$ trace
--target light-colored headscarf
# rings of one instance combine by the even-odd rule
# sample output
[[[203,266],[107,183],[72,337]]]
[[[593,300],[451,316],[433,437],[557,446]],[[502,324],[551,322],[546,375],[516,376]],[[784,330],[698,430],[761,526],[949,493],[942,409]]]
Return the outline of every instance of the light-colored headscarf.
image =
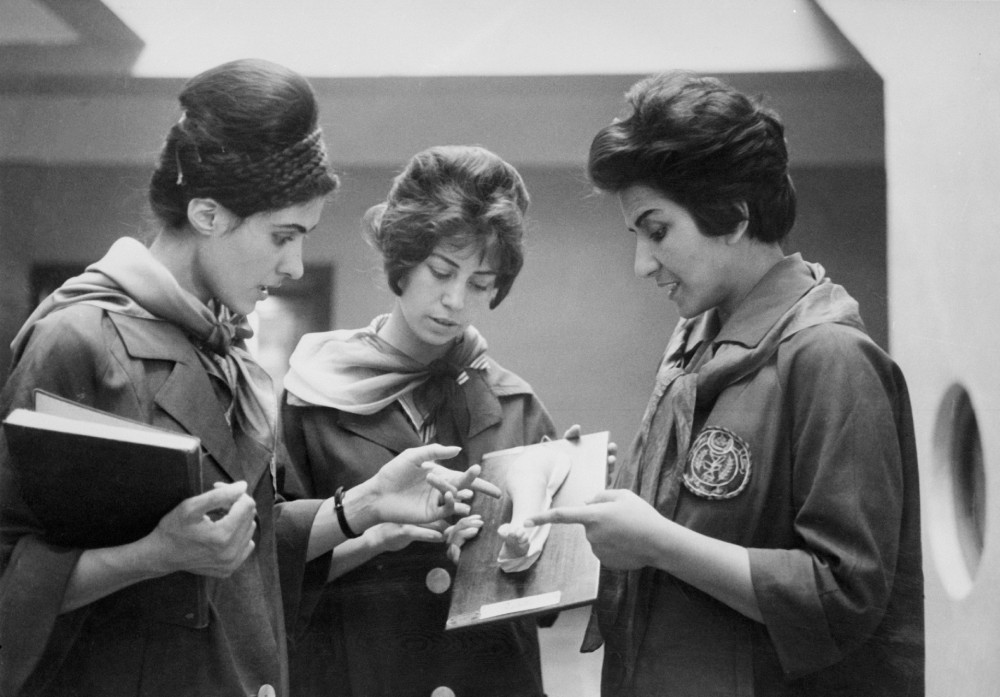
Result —
[[[13,356],[17,359],[23,350],[33,324],[49,314],[65,307],[79,303],[94,305],[110,312],[175,324],[191,337],[206,370],[221,379],[230,389],[232,401],[226,417],[258,442],[273,452],[276,417],[276,405],[270,377],[245,348],[245,342],[253,333],[243,317],[221,306],[214,310],[183,289],[167,268],[157,261],[143,244],[132,238],[121,238],[115,242],[103,258],[87,267],[82,274],[68,280],[41,303],[28,319],[12,343]]]

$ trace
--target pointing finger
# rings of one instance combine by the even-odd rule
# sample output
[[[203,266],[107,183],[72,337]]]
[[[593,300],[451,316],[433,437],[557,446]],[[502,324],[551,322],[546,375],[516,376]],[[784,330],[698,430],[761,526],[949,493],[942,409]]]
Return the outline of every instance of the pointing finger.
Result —
[[[523,526],[526,528],[540,526],[548,523],[571,524],[586,524],[590,519],[590,515],[585,505],[584,507],[566,507],[552,508],[547,511],[534,515],[524,521]]]

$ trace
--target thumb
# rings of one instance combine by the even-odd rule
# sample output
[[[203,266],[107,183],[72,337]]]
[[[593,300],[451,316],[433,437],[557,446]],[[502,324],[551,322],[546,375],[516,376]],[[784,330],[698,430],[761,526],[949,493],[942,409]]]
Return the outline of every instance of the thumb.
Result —
[[[216,483],[212,489],[187,500],[189,515],[200,516],[217,509],[227,509],[235,503],[247,490],[247,482],[243,481],[228,483]]]

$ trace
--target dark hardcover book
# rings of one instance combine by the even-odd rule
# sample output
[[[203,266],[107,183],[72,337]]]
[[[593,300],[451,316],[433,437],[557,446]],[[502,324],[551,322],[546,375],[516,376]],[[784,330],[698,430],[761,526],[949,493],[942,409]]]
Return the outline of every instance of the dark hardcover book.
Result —
[[[161,429],[82,405],[43,391],[35,391],[35,409],[14,409],[3,422],[8,449],[19,480],[24,500],[45,529],[45,540],[60,546],[87,548],[111,547],[135,541],[153,531],[161,518],[182,501],[202,491],[201,450],[198,437]],[[204,627],[208,621],[208,577],[179,572],[138,584],[125,592],[157,598],[157,607],[142,608],[156,619],[192,627]]]
[[[507,474],[514,462],[528,449],[559,451],[569,456],[571,465],[565,479],[553,497],[551,507],[582,505],[606,486],[608,432],[586,434],[576,441],[557,440],[490,453],[482,458],[482,477],[500,487],[504,494],[499,500],[484,496],[475,496],[471,512],[483,515],[484,524],[478,535],[463,545],[456,574],[446,630],[457,629],[520,617],[551,613],[595,602],[597,595],[600,563],[591,550],[582,525],[553,525],[540,555],[529,569],[513,573],[503,572],[497,559],[503,543],[497,532],[498,526],[510,520],[512,507],[506,485]]]

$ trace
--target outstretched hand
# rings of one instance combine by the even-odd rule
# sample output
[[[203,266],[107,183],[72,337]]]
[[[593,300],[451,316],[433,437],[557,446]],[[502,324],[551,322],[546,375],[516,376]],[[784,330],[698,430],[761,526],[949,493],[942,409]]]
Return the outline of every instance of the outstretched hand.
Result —
[[[499,497],[500,493],[496,487],[478,478],[480,467],[476,464],[464,472],[456,472],[437,464],[434,460],[452,458],[460,452],[459,447],[431,444],[406,450],[381,468],[369,482],[380,520],[386,522],[422,524],[456,515],[468,515],[470,511],[467,502],[476,490]]]
[[[606,567],[617,569],[637,569],[651,564],[651,535],[665,520],[651,505],[631,491],[618,489],[601,491],[583,506],[557,507],[535,515],[525,521],[525,527],[541,526],[548,523],[563,524],[582,524],[594,553]]]

